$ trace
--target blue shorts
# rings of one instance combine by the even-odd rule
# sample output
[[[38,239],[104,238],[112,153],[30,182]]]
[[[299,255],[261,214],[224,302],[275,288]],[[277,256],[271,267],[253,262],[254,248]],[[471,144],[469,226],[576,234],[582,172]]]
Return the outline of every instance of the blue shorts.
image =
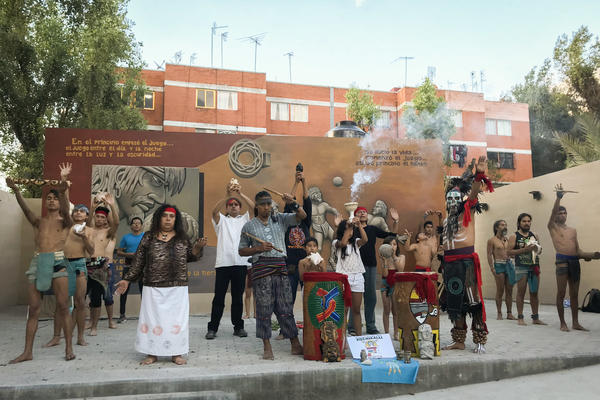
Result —
[[[494,262],[494,269],[497,274],[504,273],[508,279],[508,284],[513,285],[516,283],[515,268],[513,263],[511,259],[505,260],[507,261]]]
[[[526,276],[528,281],[529,289],[531,293],[537,293],[539,288],[539,276],[534,273],[534,267],[540,267],[533,265],[531,266],[515,266],[516,280],[520,282],[522,278]]]
[[[386,297],[391,297],[393,295],[393,291],[394,289],[388,285],[387,280],[384,278],[382,278],[382,281],[380,289],[381,292],[386,294],[388,296]]]

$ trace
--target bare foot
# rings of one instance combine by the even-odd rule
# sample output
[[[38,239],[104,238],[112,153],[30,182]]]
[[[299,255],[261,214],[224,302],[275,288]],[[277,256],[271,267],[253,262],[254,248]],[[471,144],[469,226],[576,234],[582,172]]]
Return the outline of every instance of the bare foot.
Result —
[[[589,331],[589,330],[585,328],[578,323],[574,323],[572,329],[576,330],[585,331]]]
[[[72,352],[67,352],[65,356],[65,360],[68,361],[70,361],[76,358],[75,354],[71,351]]]
[[[513,313],[508,313],[507,316],[507,318],[505,319],[510,320],[516,320],[516,318],[511,314]]]
[[[93,328],[89,331],[91,332],[87,335],[92,336],[97,336],[97,329]]]
[[[265,349],[262,358],[265,360],[274,360],[274,358],[273,353],[271,349]]]
[[[140,363],[140,365],[149,365],[154,363],[157,361],[157,357],[152,355],[148,355],[147,357],[143,359]]]
[[[112,329],[117,329],[117,326],[114,321],[110,320],[112,321],[109,321],[109,328]]]
[[[528,325],[524,322],[524,319],[518,319],[518,325],[524,326]]]
[[[88,322],[85,327],[85,330],[88,330],[92,328],[91,322]]]
[[[283,340],[285,339],[283,335],[281,333],[274,339],[277,340]]]
[[[243,319],[248,319],[251,317],[247,314],[244,314],[243,317]]]
[[[394,335],[393,338],[394,341],[399,341],[398,336],[396,335]]]
[[[86,346],[89,344],[84,340],[83,336],[82,338],[78,338],[76,344],[82,346]]]
[[[564,332],[568,332],[570,331],[567,326],[566,323],[561,323],[560,330]]]
[[[291,354],[294,355],[303,355],[303,347],[299,343],[297,344],[292,344],[291,347]]]
[[[498,313],[497,316],[497,320],[503,320],[503,318],[502,313]]]
[[[465,349],[465,345],[466,344],[462,343],[455,342],[450,345],[443,348],[443,350],[455,350],[453,349],[463,350]]]
[[[173,356],[171,361],[177,365],[183,365],[187,363],[187,360],[186,360],[180,355],[177,356]]]
[[[22,353],[21,355],[14,359],[9,362],[9,364],[15,364],[26,361],[32,360],[33,358],[31,353]]]
[[[60,336],[53,336],[53,337],[49,342],[42,346],[45,347],[52,347],[58,345],[60,342]]]
[[[533,320],[532,324],[539,325],[546,325],[548,324],[539,319],[535,320]]]

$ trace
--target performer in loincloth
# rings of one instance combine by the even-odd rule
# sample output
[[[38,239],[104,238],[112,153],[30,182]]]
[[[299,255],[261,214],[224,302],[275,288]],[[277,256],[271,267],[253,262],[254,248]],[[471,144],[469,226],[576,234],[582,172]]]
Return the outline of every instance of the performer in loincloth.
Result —
[[[55,318],[60,320],[65,329],[65,359],[69,361],[75,358],[72,347],[72,340],[71,319],[69,314],[68,295],[68,262],[64,253],[64,246],[70,226],[69,211],[69,202],[65,195],[69,183],[62,180],[56,189],[50,189],[45,198],[45,204],[47,215],[43,217],[36,216],[27,205],[15,183],[11,178],[6,178],[6,185],[14,191],[17,201],[27,219],[34,228],[36,250],[26,275],[29,281],[28,290],[28,302],[29,308],[26,328],[25,347],[23,353],[9,362],[12,364],[32,360],[33,356],[32,351],[40,313],[42,292],[52,289],[56,298],[57,308]],[[59,166],[61,175],[66,174],[67,165],[63,164]]]
[[[144,236],[136,252],[135,258],[127,274],[117,284],[115,294],[120,295],[126,290],[131,282],[143,277],[143,293],[135,345],[135,350],[148,355],[139,364],[146,365],[156,362],[158,356],[170,356],[172,361],[178,365],[186,364],[186,360],[182,356],[189,352],[189,306],[187,262],[194,260],[202,254],[202,250],[206,243],[206,238],[198,239],[194,245],[191,244],[185,231],[181,214],[175,206],[164,204],[155,211],[152,220],[151,228]]]
[[[528,285],[529,286],[530,302],[533,324],[542,325],[547,325],[539,317],[539,298],[538,296],[540,277],[539,253],[541,253],[541,247],[538,242],[537,237],[531,230],[532,216],[526,213],[521,213],[517,219],[518,230],[508,239],[507,250],[507,255],[515,258],[515,279],[517,283],[517,296],[516,301],[518,325],[525,325],[523,312],[524,306],[525,293]]]
[[[569,288],[570,301],[572,317],[572,329],[588,331],[578,322],[578,297],[580,277],[580,266],[579,259],[582,258],[586,261],[593,259],[600,259],[600,251],[593,252],[585,252],[579,248],[576,229],[566,225],[567,213],[566,208],[560,205],[561,200],[565,193],[561,183],[555,187],[556,193],[556,198],[548,224],[548,227],[556,253],[556,267],[557,291],[556,304],[562,331],[569,331],[564,318],[564,310],[563,305],[567,284]]]
[[[271,316],[274,312],[279,322],[283,336],[290,339],[292,354],[302,354],[302,347],[298,339],[298,332],[293,313],[291,286],[287,276],[286,259],[286,249],[284,235],[288,227],[297,224],[307,216],[304,210],[294,201],[292,196],[287,193],[283,195],[284,201],[292,206],[294,213],[282,213],[272,214],[272,199],[269,193],[263,190],[255,195],[255,218],[244,225],[240,238],[239,255],[243,257],[252,256],[252,269],[251,276],[256,304],[256,336],[263,340],[264,352],[263,359],[274,359],[270,342],[271,334]]]
[[[507,252],[508,247],[507,228],[506,220],[497,220],[493,226],[494,236],[489,239],[487,243],[487,257],[490,268],[496,283],[496,295],[495,297],[497,309],[497,319],[502,321],[502,298],[504,293],[507,310],[507,320],[514,320],[515,318],[512,314],[512,297],[513,287],[516,282],[515,271],[513,262]]]
[[[405,255],[401,254],[400,250],[401,244],[396,236],[388,236],[383,241],[383,245],[389,245],[392,251],[390,257],[384,257],[381,253],[381,246],[379,252],[382,259],[382,279],[380,289],[383,307],[383,324],[385,333],[389,333],[389,319],[390,313],[392,314],[393,330],[393,339],[398,341],[398,325],[396,307],[393,298],[395,281],[394,276],[396,272],[403,272],[405,267]]]
[[[422,232],[417,234],[416,243],[410,244],[412,233],[405,229],[405,235],[407,239],[404,245],[405,251],[408,253],[413,251],[416,263],[415,268],[415,272],[431,272],[431,266],[433,258],[437,255],[437,247],[434,243],[434,239],[430,241],[426,233]]]
[[[446,297],[445,307],[454,326],[451,331],[453,343],[444,350],[459,349],[465,349],[465,342],[467,330],[466,313],[470,314],[472,318],[473,341],[476,345],[475,352],[483,354],[488,332],[485,320],[485,311],[481,289],[481,269],[478,255],[474,252],[475,234],[475,224],[473,220],[476,212],[480,212],[480,206],[478,200],[478,195],[482,189],[482,182],[486,183],[489,190],[494,191],[491,182],[485,175],[486,159],[483,155],[477,162],[475,176],[468,168],[460,178],[452,178],[446,192],[446,199],[447,217],[445,221],[442,239],[444,249],[443,274]]]

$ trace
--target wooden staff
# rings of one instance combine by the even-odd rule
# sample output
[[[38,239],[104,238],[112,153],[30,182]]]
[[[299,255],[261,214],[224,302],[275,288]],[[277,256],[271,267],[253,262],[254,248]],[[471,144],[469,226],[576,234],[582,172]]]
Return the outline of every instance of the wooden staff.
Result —
[[[245,232],[242,232],[246,235],[252,239],[253,239],[257,241],[262,244],[267,243],[267,242],[249,233]],[[284,252],[276,247],[273,247],[273,249],[281,253],[283,253]]]
[[[283,198],[283,194],[272,189],[270,189],[266,187],[264,187],[265,190],[277,195]]]
[[[555,190],[557,189],[553,190],[556,192],[569,193],[579,193],[578,191],[562,190]]]
[[[57,186],[61,183],[60,182],[59,180],[51,179],[53,180],[48,179],[44,179],[24,178],[8,178],[10,179],[16,184],[31,184],[40,186],[47,185]],[[66,184],[70,184],[69,180]]]

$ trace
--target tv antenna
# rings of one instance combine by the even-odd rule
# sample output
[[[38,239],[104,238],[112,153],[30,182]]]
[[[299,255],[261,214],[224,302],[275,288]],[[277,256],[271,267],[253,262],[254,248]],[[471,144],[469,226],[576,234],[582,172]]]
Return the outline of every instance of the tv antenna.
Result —
[[[182,58],[183,52],[181,49],[174,54],[174,63],[176,64],[180,64]]]
[[[242,38],[239,40],[249,41],[254,43],[255,50],[254,53],[254,72],[256,72],[257,58],[257,47],[260,45],[266,34],[266,32]]]
[[[392,61],[392,63],[397,62],[395,61],[402,60],[402,58],[405,62],[405,78],[404,87],[408,86],[407,85],[407,66],[408,60],[410,60],[414,59],[414,57],[408,56],[401,56]]]
[[[226,41],[228,37],[228,32],[224,32],[222,33],[221,34],[221,68],[223,68],[223,45],[224,41]]]
[[[157,71],[158,70],[160,70],[164,69],[165,61],[166,60],[161,60],[163,61],[159,64],[158,62],[154,61],[153,62],[155,63]]]
[[[289,66],[289,78],[290,84],[292,81],[291,62],[291,57],[295,55],[294,54],[291,50],[290,52],[284,54],[284,56],[288,56]]]
[[[482,94],[484,91],[484,87],[483,83],[486,81],[487,81],[484,77],[484,71],[482,70],[480,70],[480,87]]]
[[[211,68],[214,67],[213,62],[213,39],[215,35],[217,30],[220,29],[227,28],[227,26],[217,26],[217,22],[213,22],[213,24],[211,28]]]
[[[193,64],[197,57],[195,56],[198,54],[194,53],[193,53],[190,55],[190,59],[189,64],[191,66]]]
[[[452,85],[456,82],[453,82],[449,80],[447,82],[447,90],[451,90]]]

